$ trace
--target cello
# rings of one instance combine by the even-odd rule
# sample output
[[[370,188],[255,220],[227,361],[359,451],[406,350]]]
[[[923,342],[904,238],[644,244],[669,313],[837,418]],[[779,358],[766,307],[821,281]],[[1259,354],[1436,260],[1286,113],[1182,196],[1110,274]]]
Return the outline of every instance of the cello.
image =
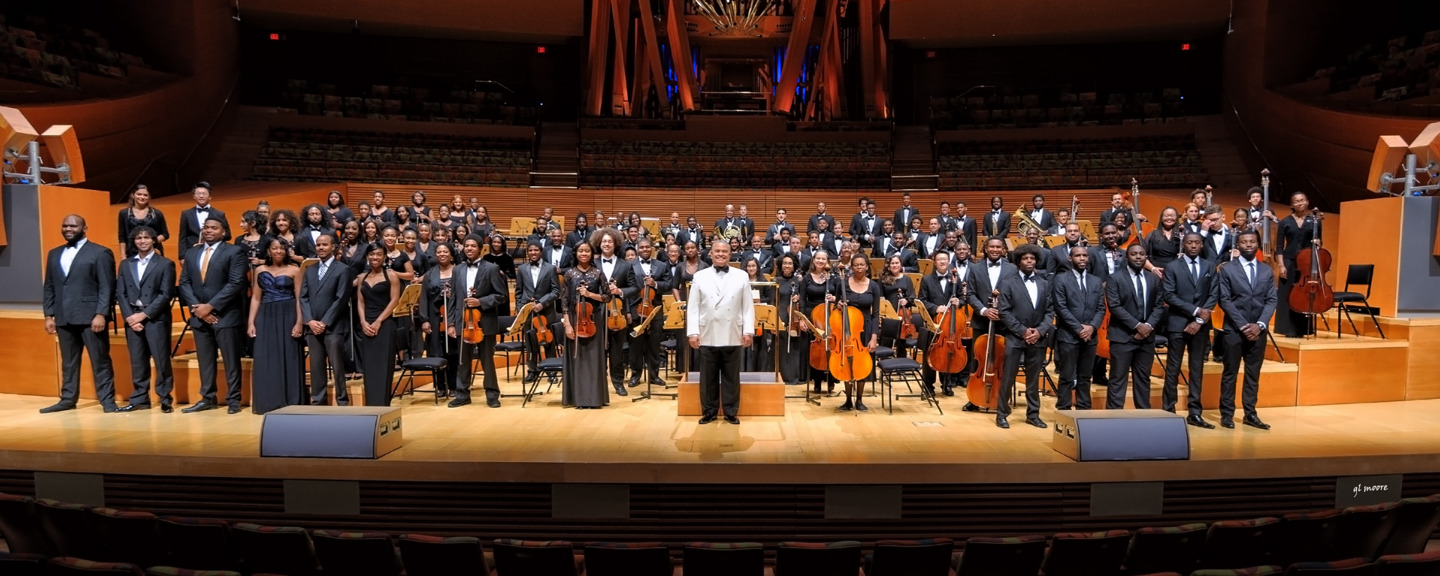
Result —
[[[981,408],[992,409],[997,408],[1002,386],[1002,376],[999,372],[1005,361],[1005,337],[996,334],[998,320],[989,322],[987,333],[976,337],[974,341],[974,347],[980,357],[980,369],[973,373],[967,388],[969,402]],[[988,307],[994,309],[998,308],[998,290],[993,290]]]
[[[481,325],[482,312],[480,308],[472,308],[466,307],[463,312],[462,335],[462,340],[469,344],[479,344],[484,340],[485,334]],[[473,286],[469,291],[469,298],[476,298],[476,292]]]
[[[926,362],[937,372],[948,374],[962,373],[969,362],[968,352],[963,343],[964,331],[970,322],[969,318],[960,319],[964,308],[963,301],[967,296],[968,286],[962,286],[960,296],[962,303],[955,306],[949,306],[939,319],[936,325],[938,329],[925,353]],[[956,297],[956,286],[959,278],[951,280],[950,298]],[[955,269],[951,269],[952,276],[958,276]]]
[[[862,342],[858,326],[863,326],[863,315],[858,308],[847,306],[829,306],[827,329],[829,336],[827,343],[829,349],[828,368],[833,377],[842,381],[849,382],[867,378],[873,369],[873,358]]]
[[[1326,283],[1325,276],[1332,262],[1332,257],[1329,251],[1321,247],[1318,226],[1322,216],[1318,210],[1313,212],[1310,221],[1312,232],[1312,245],[1303,249],[1297,254],[1296,261],[1301,275],[1289,293],[1289,304],[1292,310],[1309,315],[1313,326],[1314,316],[1330,309],[1334,303],[1333,287]]]

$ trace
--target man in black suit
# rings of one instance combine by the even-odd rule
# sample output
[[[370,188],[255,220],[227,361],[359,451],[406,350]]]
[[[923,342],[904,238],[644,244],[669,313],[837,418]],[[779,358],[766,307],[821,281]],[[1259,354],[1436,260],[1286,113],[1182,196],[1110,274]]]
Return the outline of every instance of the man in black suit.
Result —
[[[975,218],[967,215],[968,207],[965,202],[959,200],[956,204],[957,212],[952,224],[951,228],[955,230],[961,239],[971,246],[977,246],[980,239],[978,235],[978,227]]]
[[[534,304],[530,318],[541,317],[547,325],[553,324],[558,316],[555,304],[560,295],[556,268],[541,258],[542,248],[538,243],[530,243],[525,247],[526,261],[517,266],[515,285],[515,302],[518,310],[528,304]],[[534,383],[540,376],[537,366],[541,350],[532,321],[524,327],[524,340],[527,352],[526,356],[527,372],[523,383]],[[641,239],[640,244],[650,243],[648,239]]]
[[[1026,422],[1038,428],[1047,428],[1046,424],[1040,417],[1040,394],[1039,377],[1043,367],[1049,334],[1054,328],[1054,314],[1051,303],[1050,282],[1037,272],[1040,248],[1031,244],[1017,246],[1014,255],[1018,274],[1001,281],[999,287],[999,309],[1006,340],[1006,355],[995,424],[1001,428],[1009,428],[1008,417],[1011,411],[1010,400],[1014,393],[1018,371],[1023,363],[1026,375]]]
[[[1007,238],[1011,231],[1010,227],[1011,223],[1010,218],[1010,214],[1006,213],[1003,208],[1003,199],[999,196],[993,196],[990,202],[991,210],[984,215],[984,219],[982,225],[983,234],[989,237],[994,237]]]
[[[109,351],[109,338],[104,332],[114,302],[115,260],[111,250],[86,238],[87,225],[82,217],[72,214],[64,217],[60,228],[66,244],[48,251],[43,287],[43,305],[46,333],[57,336],[61,353],[62,375],[60,399],[56,404],[39,410],[43,414],[74,409],[78,400],[82,349],[89,355],[97,397],[106,413],[115,412],[113,369]]]
[[[749,238],[744,233],[743,224],[743,220],[737,217],[735,213],[735,208],[733,204],[726,204],[724,209],[725,217],[717,220],[714,226],[715,233],[727,239],[740,238]]]
[[[904,232],[897,230],[892,235],[891,239],[887,242],[890,247],[883,255],[877,255],[877,257],[882,257],[887,259],[891,256],[899,256],[901,260],[903,272],[910,273],[918,272],[918,255],[912,250],[905,246],[906,240],[906,236]]]
[[[955,218],[951,213],[951,204],[947,201],[941,201],[939,208],[939,214],[934,218],[940,225],[940,231],[945,231],[955,229]]]
[[[1042,194],[1035,194],[1032,198],[1032,205],[1028,215],[1032,220],[1041,227],[1041,232],[1045,232],[1051,230],[1055,225],[1055,217],[1053,213],[1044,208],[1045,198]]]
[[[352,285],[353,275],[352,269],[334,257],[335,239],[327,234],[318,237],[314,247],[319,263],[306,269],[301,286],[301,308],[310,363],[310,405],[327,405],[327,360],[331,366],[334,382],[336,404],[342,406],[350,405],[345,377],[345,351],[350,342],[350,302],[354,289]]]
[[[1202,257],[1212,261],[1217,265],[1231,260],[1234,248],[1235,248],[1233,234],[1225,227],[1223,210],[1217,206],[1211,206],[1206,209],[1200,224],[1199,234],[1204,238]]]
[[[150,409],[151,365],[153,359],[154,366],[154,387],[164,414],[173,412],[173,374],[171,364],[171,302],[176,290],[176,263],[155,252],[156,232],[148,227],[140,226],[131,232],[131,244],[137,251],[136,255],[121,262],[116,287],[116,294],[124,321],[134,390],[127,406],[118,409],[123,412]]]
[[[1243,358],[1245,369],[1242,397],[1245,425],[1268,431],[1270,426],[1259,419],[1256,409],[1260,373],[1264,360],[1265,333],[1273,316],[1278,299],[1273,270],[1256,260],[1259,244],[1259,234],[1251,229],[1238,233],[1236,241],[1240,257],[1219,268],[1219,305],[1225,314],[1224,363],[1220,386],[1220,411],[1222,427],[1233,428],[1235,384],[1240,364]]]
[[[744,204],[738,205],[739,214],[737,219],[741,229],[741,238],[750,238],[756,231],[754,220],[748,216],[748,207]]]
[[[689,242],[694,242],[697,247],[703,252],[706,246],[706,241],[703,230],[700,226],[695,216],[689,215],[687,218],[687,227],[680,232],[675,241],[682,246]]]
[[[1125,201],[1122,193],[1117,192],[1111,195],[1111,207],[1102,212],[1099,220],[1100,224],[1113,223],[1116,212],[1127,212],[1129,222],[1134,220],[1134,212],[1125,206]]]
[[[1036,246],[1039,250],[1039,254],[1037,266],[1037,271],[1048,278],[1050,277],[1052,268],[1057,266],[1052,260],[1055,256],[1043,243],[1040,229],[1028,228],[1023,232],[1023,238],[1027,244]]]
[[[945,233],[942,229],[938,217],[933,217],[928,220],[928,227],[926,231],[920,233],[914,244],[914,248],[917,252],[918,256],[922,258],[932,258],[943,243]]]
[[[1090,250],[1081,243],[1071,247],[1066,266],[1055,273],[1052,279],[1053,303],[1057,326],[1055,356],[1059,378],[1056,406],[1057,410],[1077,409],[1087,410],[1091,409],[1090,376],[1096,357],[1097,333],[1105,314],[1103,281],[1089,271]]]
[[[335,239],[333,226],[328,221],[329,214],[318,204],[311,204],[302,209],[301,218],[304,223],[294,234],[294,245],[293,250],[296,255],[306,259],[317,257],[316,243],[319,237],[328,235]]]
[[[575,225],[571,232],[565,236],[565,245],[572,250],[581,243],[588,241],[590,235],[594,230],[588,226],[588,217],[582,212],[575,216]]]
[[[788,213],[785,208],[780,208],[776,210],[776,220],[767,230],[764,238],[765,244],[774,244],[780,236],[783,231],[787,230],[792,238],[796,232],[795,227],[787,221]]]
[[[616,252],[618,241],[617,235],[606,232],[598,238],[599,254],[596,259],[596,264],[609,284],[606,289],[607,293],[623,300],[627,305],[624,312],[628,316],[632,313],[628,304],[636,300],[639,288],[635,281],[631,262],[623,259]],[[627,362],[625,347],[628,340],[631,325],[625,329],[617,330],[606,330],[609,373],[612,385],[619,396],[628,396],[624,385]]]
[[[208,182],[201,181],[192,186],[192,195],[196,203],[195,207],[185,209],[181,212],[180,223],[180,232],[177,238],[178,248],[177,252],[182,262],[190,251],[191,247],[200,242],[201,233],[205,221],[210,218],[216,218],[222,223],[223,231],[221,242],[230,240],[229,224],[224,213],[210,206],[212,191]]]
[[[542,247],[542,257],[545,262],[556,268],[558,274],[562,271],[574,265],[574,259],[573,248],[565,243],[564,234],[557,227],[549,230],[549,243]]]
[[[907,233],[912,231],[910,228],[910,223],[912,219],[920,215],[918,209],[911,204],[911,195],[908,193],[902,193],[902,207],[895,209],[893,220],[895,222],[896,228]]]
[[[1001,322],[1000,310],[990,302],[996,290],[1006,279],[1018,276],[1018,268],[1006,260],[1007,245],[1002,238],[995,237],[987,239],[984,249],[985,257],[979,262],[966,266],[968,273],[968,302],[972,310],[972,325],[974,334],[978,335],[987,333],[992,322]],[[957,268],[966,260],[957,249],[955,264]],[[978,407],[968,402],[961,408],[966,411],[979,411]],[[1004,334],[1004,325],[997,326],[997,334]],[[978,365],[979,360],[972,360],[972,370]],[[976,359],[976,353],[971,353],[972,359]]]
[[[213,214],[206,221],[200,232],[201,244],[189,248],[183,263],[179,287],[182,305],[190,307],[189,326],[193,332],[201,380],[201,400],[182,410],[188,414],[217,408],[217,359],[224,357],[228,411],[232,415],[241,411],[241,376],[242,326],[246,321],[243,308],[248,260],[243,250],[223,241],[225,234],[225,222]]]
[[[1050,248],[1050,272],[1054,277],[1062,272],[1071,270],[1071,256],[1073,249],[1077,246],[1085,247],[1088,254],[1087,259],[1087,267],[1094,262],[1095,256],[1091,247],[1085,245],[1083,237],[1078,224],[1072,222],[1064,226],[1065,243]]]
[[[811,216],[808,221],[806,233],[820,228],[819,221],[826,221],[828,229],[833,230],[835,227],[835,218],[827,210],[826,202],[817,202],[817,213]]]
[[[864,212],[858,213],[852,218],[849,229],[849,233],[852,239],[858,242],[863,249],[872,249],[878,237],[882,236],[882,221],[875,215],[876,205],[873,201],[867,201]]]
[[[938,252],[934,259],[935,266],[934,273],[924,276],[921,280],[917,298],[934,320],[942,323],[941,315],[952,310],[959,314],[965,303],[965,289],[962,283],[967,276],[950,266],[951,259],[949,252]],[[923,385],[933,394],[937,373],[927,360],[922,370]],[[953,386],[956,378],[967,375],[963,369],[960,373],[940,375],[943,393],[947,396],[953,396]],[[934,336],[927,327],[923,327],[917,344],[921,349],[928,350]]]
[[[1110,346],[1111,371],[1108,386],[1106,409],[1120,409],[1124,407],[1127,375],[1131,380],[1135,408],[1150,409],[1150,378],[1155,352],[1155,328],[1162,316],[1164,308],[1160,293],[1160,280],[1154,273],[1143,268],[1149,256],[1142,244],[1133,244],[1126,251],[1126,268],[1112,275],[1106,283],[1106,302],[1111,315],[1107,334]]]
[[[630,263],[632,272],[630,284],[637,287],[634,301],[629,303],[631,311],[641,304],[643,288],[648,287],[650,291],[650,305],[654,306],[656,316],[643,334],[630,340],[630,371],[629,386],[638,386],[642,372],[647,374],[650,384],[664,386],[665,382],[659,377],[659,370],[664,360],[660,345],[663,338],[665,317],[663,307],[663,295],[672,288],[672,272],[667,264],[653,257],[654,248],[652,243],[647,239],[641,241],[637,249],[638,258]],[[632,323],[637,325],[646,319],[636,312]],[[756,233],[753,238],[756,243],[763,243],[763,237]],[[767,258],[760,269],[768,269],[770,263]]]
[[[1164,410],[1174,413],[1178,398],[1178,381],[1184,355],[1189,354],[1188,410],[1187,424],[1203,428],[1214,428],[1201,417],[1203,410],[1201,398],[1203,371],[1210,335],[1210,317],[1218,297],[1218,285],[1216,281],[1215,262],[1201,257],[1204,240],[1199,234],[1189,233],[1182,238],[1182,254],[1164,267],[1162,293],[1168,312],[1166,331],[1168,340],[1162,406]]]
[[[792,246],[795,237],[790,229],[786,228],[781,230],[770,248],[770,255],[772,264],[785,254],[792,252],[793,247],[798,258],[799,254],[798,246]]]
[[[485,239],[473,234],[463,240],[462,252],[465,260],[455,266],[452,278],[464,306],[454,306],[448,309],[448,322],[451,330],[463,325],[463,309],[480,309],[483,338],[479,344],[461,343],[453,397],[447,407],[457,408],[471,403],[471,389],[474,371],[470,368],[477,355],[484,372],[483,383],[488,407],[500,408],[500,392],[494,364],[494,350],[496,337],[503,330],[497,318],[510,312],[509,291],[504,275],[496,265],[481,259],[481,247],[485,245]]]
[[[766,245],[764,237],[757,232],[750,237],[749,247],[739,253],[738,262],[743,265],[749,260],[753,260],[757,262],[758,268],[762,273],[769,273],[772,268],[775,255],[772,247]]]

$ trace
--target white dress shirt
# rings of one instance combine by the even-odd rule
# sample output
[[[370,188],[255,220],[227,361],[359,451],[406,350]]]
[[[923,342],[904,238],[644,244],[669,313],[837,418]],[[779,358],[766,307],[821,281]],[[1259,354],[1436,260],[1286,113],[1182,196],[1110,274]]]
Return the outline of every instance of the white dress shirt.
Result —
[[[66,246],[62,251],[60,257],[60,262],[62,273],[67,277],[71,266],[80,249],[88,242],[88,238],[81,238],[72,246]]]

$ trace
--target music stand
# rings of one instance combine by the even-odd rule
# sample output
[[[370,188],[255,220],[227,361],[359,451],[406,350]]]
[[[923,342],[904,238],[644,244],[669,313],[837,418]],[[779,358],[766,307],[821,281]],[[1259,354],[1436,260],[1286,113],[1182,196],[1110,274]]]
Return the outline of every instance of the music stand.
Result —
[[[921,276],[928,275],[932,273],[934,269],[934,260],[931,258],[918,259],[918,271]],[[917,290],[918,288],[918,282],[917,284]]]

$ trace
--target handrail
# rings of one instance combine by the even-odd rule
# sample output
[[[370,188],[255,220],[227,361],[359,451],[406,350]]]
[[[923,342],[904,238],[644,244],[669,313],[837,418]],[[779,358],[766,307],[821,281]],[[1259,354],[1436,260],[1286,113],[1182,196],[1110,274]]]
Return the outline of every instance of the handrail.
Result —
[[[1241,117],[1240,113],[1235,105],[1234,100],[1227,92],[1225,96],[1229,103],[1229,107],[1230,111],[1241,130],[1246,140],[1265,165],[1264,167],[1269,168],[1272,164],[1255,142],[1249,128]],[[1306,171],[1301,171],[1299,175],[1305,179],[1313,193],[1326,203],[1328,208],[1329,203],[1321,190]]]
[[[162,153],[153,157],[149,160],[141,171],[139,171],[128,187],[125,188],[123,193],[127,196],[140,182],[148,172],[156,163],[167,154]]]
[[[218,123],[223,117],[238,89],[240,80],[237,76],[222,102],[222,104],[213,120],[209,124],[204,132],[194,143],[182,161],[177,164],[172,178],[175,191],[180,191],[179,175],[188,165],[199,148],[208,139]]]

